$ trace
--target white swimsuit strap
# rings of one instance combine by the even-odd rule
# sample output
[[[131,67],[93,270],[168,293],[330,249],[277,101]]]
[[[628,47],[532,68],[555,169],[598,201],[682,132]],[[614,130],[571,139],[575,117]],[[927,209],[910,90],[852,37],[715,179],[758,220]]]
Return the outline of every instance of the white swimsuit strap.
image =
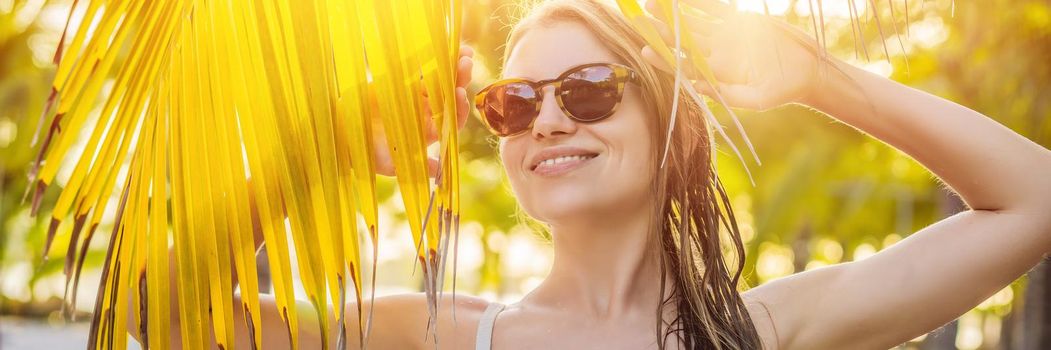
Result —
[[[492,335],[496,317],[505,307],[505,305],[497,302],[491,302],[481,317],[478,324],[475,350],[490,350],[491,348]]]

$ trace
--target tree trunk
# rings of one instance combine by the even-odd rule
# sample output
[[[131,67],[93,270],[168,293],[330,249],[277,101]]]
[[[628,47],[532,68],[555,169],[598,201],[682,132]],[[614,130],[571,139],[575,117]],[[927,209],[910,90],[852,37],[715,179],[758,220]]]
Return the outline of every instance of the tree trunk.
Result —
[[[919,348],[923,350],[951,350],[956,349],[955,342],[957,337],[958,325],[958,320],[954,320],[941,328],[928,334],[927,338],[923,342]],[[959,197],[951,191],[946,189],[941,189],[938,203],[942,218],[946,218],[966,209],[965,205]]]
[[[1042,350],[1051,349],[1051,263],[1046,259],[1028,274],[1028,282],[1025,288],[1021,310],[1015,310],[1021,322],[1016,333],[1021,337],[1013,340],[1013,349],[1026,350]]]
[[[954,320],[941,328],[929,333],[920,346],[920,350],[952,350],[956,349],[955,342],[957,337],[958,325],[958,320]]]

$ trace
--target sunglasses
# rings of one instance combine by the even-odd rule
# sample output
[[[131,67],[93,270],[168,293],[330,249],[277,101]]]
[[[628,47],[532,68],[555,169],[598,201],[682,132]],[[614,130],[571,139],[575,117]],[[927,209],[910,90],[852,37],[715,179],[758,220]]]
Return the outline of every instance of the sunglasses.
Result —
[[[638,81],[637,74],[627,66],[613,63],[591,63],[573,67],[554,79],[535,81],[524,79],[506,79],[498,81],[482,89],[475,97],[475,104],[486,127],[494,134],[501,137],[514,136],[530,130],[539,114],[543,97],[541,89],[548,85],[555,85],[554,96],[561,110],[571,119],[580,122],[595,122],[611,116],[621,101],[626,83]]]

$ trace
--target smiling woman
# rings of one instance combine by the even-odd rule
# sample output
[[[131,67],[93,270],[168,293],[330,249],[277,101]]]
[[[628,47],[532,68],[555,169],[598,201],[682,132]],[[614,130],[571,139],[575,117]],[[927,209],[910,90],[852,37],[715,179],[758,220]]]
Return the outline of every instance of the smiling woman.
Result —
[[[595,1],[558,1],[542,4],[514,26],[506,46],[503,76],[536,79],[570,76],[581,65],[612,64],[625,70],[621,84],[582,83],[574,85],[609,90],[609,94],[588,94],[583,101],[571,99],[574,91],[563,86],[536,94],[537,112],[499,114],[482,105],[484,119],[530,120],[531,127],[522,134],[501,138],[499,151],[517,200],[530,216],[548,225],[556,254],[551,273],[540,286],[501,314],[500,326],[519,330],[544,317],[556,316],[585,323],[617,319],[609,325],[620,334],[634,334],[638,347],[664,346],[757,348],[761,343],[742,299],[736,292],[741,266],[724,261],[722,247],[732,247],[739,261],[743,260],[743,246],[724,192],[712,165],[710,131],[699,105],[683,98],[665,168],[658,167],[675,91],[673,78],[647,63],[641,52],[646,42],[616,9]],[[548,344],[558,347],[599,347],[604,341],[620,345],[627,338],[615,337],[600,341],[597,332],[611,332],[607,329],[579,336],[561,336],[565,343]],[[582,121],[568,106],[588,103],[601,106],[601,117]],[[529,332],[500,332],[498,328],[492,344],[521,344]],[[658,329],[658,336],[638,334],[643,329]],[[558,162],[564,156],[583,156],[587,159]],[[728,238],[718,233],[721,225],[730,229]],[[542,164],[553,157],[555,165]],[[651,322],[649,328],[633,328]],[[563,307],[550,304],[559,299]]]
[[[676,1],[650,1],[648,8],[666,22],[649,19],[667,42],[655,42],[643,35],[631,1],[619,2],[627,17],[601,1],[569,0],[541,2],[514,26],[505,47],[503,79],[482,90],[476,99],[483,120],[500,139],[499,154],[519,204],[550,231],[555,255],[551,272],[541,284],[513,305],[491,304],[480,318],[476,349],[498,348],[885,349],[904,342],[952,320],[1026,271],[1051,251],[1051,219],[1042,214],[1051,204],[1051,152],[969,109],[858,69],[824,54],[819,43],[791,26],[770,18],[738,12],[718,0],[683,0],[684,12],[705,14],[682,16],[682,37],[670,35],[677,28],[666,7]],[[970,209],[924,229],[867,259],[796,274],[739,293],[737,287],[744,258],[741,239],[727,196],[713,167],[711,134],[721,126],[707,124],[705,106],[689,95],[691,87],[733,107],[764,109],[791,103],[806,104],[904,151],[929,168],[962,197]],[[565,83],[581,65],[624,65],[635,78],[620,91],[600,79],[574,79],[591,92],[589,99],[603,117],[583,120],[570,107],[574,90]],[[680,91],[665,49],[679,45],[696,48],[691,67]],[[1013,170],[1011,180],[989,170],[988,161]],[[699,41],[680,44],[688,32]],[[563,83],[547,89],[542,83],[558,81]],[[980,144],[960,144],[961,136]],[[667,165],[660,163],[667,145]],[[666,146],[662,132],[671,129]],[[889,106],[871,101],[897,101]],[[749,43],[771,43],[758,48]]]

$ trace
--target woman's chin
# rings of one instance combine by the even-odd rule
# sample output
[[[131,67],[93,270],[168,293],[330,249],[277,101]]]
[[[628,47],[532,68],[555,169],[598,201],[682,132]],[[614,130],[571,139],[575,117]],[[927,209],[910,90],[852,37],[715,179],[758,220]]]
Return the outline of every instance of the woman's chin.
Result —
[[[540,200],[533,201],[532,210],[529,210],[531,216],[546,223],[554,225],[585,221],[590,220],[600,212],[598,207],[595,202],[596,195],[582,194],[557,193],[547,196],[534,197]]]

